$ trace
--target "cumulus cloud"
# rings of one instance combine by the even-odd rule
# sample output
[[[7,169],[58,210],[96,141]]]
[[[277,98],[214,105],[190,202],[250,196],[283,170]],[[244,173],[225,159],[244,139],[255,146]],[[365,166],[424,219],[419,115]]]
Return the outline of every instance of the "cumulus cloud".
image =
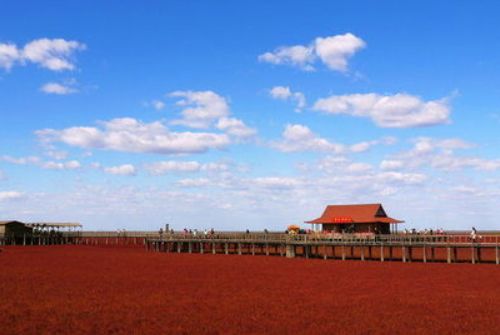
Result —
[[[3,155],[5,156],[0,156],[0,161],[8,162],[9,163],[21,165],[32,164],[39,164],[40,162],[40,158],[36,156],[21,157],[17,157],[7,156]]]
[[[165,106],[165,103],[159,100],[153,100],[151,104],[152,104],[153,107],[157,110],[163,110]]]
[[[134,166],[130,164],[124,164],[124,165],[109,167],[104,168],[103,171],[107,174],[116,175],[131,176],[136,175],[136,170]]]
[[[72,127],[60,130],[44,129],[35,132],[43,144],[47,145],[56,142],[61,142],[67,145],[87,149],[97,149],[139,153],[176,154],[201,153],[211,149],[222,149],[230,143],[229,137],[225,134],[219,134],[204,132],[173,132],[160,122],[145,123],[132,118],[119,118],[108,121],[100,122],[102,128],[92,127]]]
[[[405,162],[400,160],[384,160],[379,164],[380,169],[385,170],[400,170],[404,168],[405,166]]]
[[[24,197],[24,193],[17,191],[0,191],[0,201],[5,201],[23,198]]]
[[[360,117],[366,117],[371,118],[374,123],[380,127],[397,128],[406,128],[432,126],[450,123],[450,119],[451,109],[448,104],[448,98],[426,102],[417,97],[406,94],[386,95],[372,94],[357,94],[334,96],[317,100],[312,108],[313,110],[322,111],[329,114],[342,114]]]
[[[74,59],[74,52],[86,49],[85,44],[75,41],[70,41],[63,39],[54,39],[42,38],[30,42],[20,49],[14,44],[10,44],[0,43],[0,66],[8,70],[17,64],[23,65],[27,63],[32,63],[37,64],[42,67],[54,71],[71,70],[75,70]]]
[[[176,104],[183,107],[182,114],[184,119],[173,121],[172,124],[176,124],[183,125],[195,128],[209,128],[213,121],[223,117],[226,117],[231,113],[226,99],[212,91],[176,91],[169,94],[168,96],[182,98]]]
[[[317,55],[321,60],[329,69],[343,72],[347,70],[348,62],[349,58],[353,56],[358,51],[366,46],[365,42],[361,39],[352,34],[348,33],[346,34],[323,38],[319,37],[315,39],[315,50]]]
[[[315,152],[339,154],[365,152],[370,150],[372,146],[381,144],[388,145],[395,143],[396,139],[392,137],[385,137],[379,140],[367,141],[358,143],[351,145],[346,145],[332,142],[319,136],[306,126],[297,124],[293,125],[287,124],[282,135],[283,140],[271,142],[271,146],[283,152]]]
[[[58,170],[72,170],[77,169],[81,167],[81,163],[79,161],[73,160],[68,161],[64,162],[44,161],[39,158],[40,157],[34,156],[20,157],[4,156],[0,156],[0,161],[6,162],[19,165],[37,165],[45,169]]]
[[[249,127],[241,120],[234,118],[223,117],[218,120],[215,126],[218,129],[224,131],[228,134],[240,138],[249,138],[253,136],[257,133],[256,129]]]
[[[20,53],[15,44],[8,44],[0,43],[0,68],[3,68],[7,70],[11,69],[20,58]]]
[[[263,54],[258,57],[259,61],[264,62],[281,65],[285,64],[288,65],[296,66],[304,70],[309,71],[314,70],[314,68],[311,64],[314,60],[315,57],[314,52],[314,48],[311,46],[307,46],[297,45],[288,47],[284,46],[276,48],[273,52],[267,52]]]
[[[75,88],[65,85],[53,82],[49,82],[41,87],[40,89],[43,93],[50,94],[62,95],[73,94],[79,92]]]
[[[454,152],[458,150],[468,150],[476,147],[475,144],[456,138],[440,139],[424,137],[420,137],[412,140],[413,144],[413,149],[394,155],[393,156],[394,160],[385,161],[381,163],[381,168],[388,170],[415,169],[422,167],[431,167],[436,170],[448,172],[452,172],[467,169],[471,169],[479,171],[495,171],[500,170],[500,159],[487,159],[470,155],[458,155]]]
[[[289,65],[297,67],[307,71],[314,71],[314,62],[319,59],[324,64],[331,70],[343,72],[347,72],[349,59],[358,51],[366,46],[365,42],[360,38],[350,33],[326,37],[318,37],[313,42],[306,46],[302,45],[298,45],[289,47],[285,46],[279,47],[272,52],[266,52],[258,57],[259,61],[280,65]]]
[[[229,168],[228,164],[213,163],[209,163],[203,164],[196,161],[160,161],[146,164],[142,167],[150,173],[150,174],[155,175],[161,175],[171,173],[184,173],[204,171],[219,172],[228,170]]]
[[[236,118],[228,117],[231,113],[227,100],[221,96],[212,91],[177,91],[169,94],[172,97],[179,97],[184,99],[178,100],[176,104],[183,107],[182,113],[183,119],[171,121],[170,124],[175,125],[182,125],[188,127],[205,129],[214,128],[226,132],[228,135],[242,139],[249,138],[255,135],[257,131],[253,128],[247,126],[243,121]]]
[[[272,98],[285,101],[290,100],[295,102],[297,106],[296,112],[300,112],[302,108],[304,108],[306,104],[306,100],[304,94],[300,92],[293,92],[289,87],[281,86],[275,86],[269,90],[269,93]]]
[[[81,166],[80,162],[79,162],[75,160],[70,160],[72,161],[62,162],[55,162],[51,161],[45,162],[41,162],[40,165],[41,166],[46,169],[61,170],[72,170],[80,168]]]
[[[309,128],[305,126],[296,124],[295,125],[287,124],[283,133],[283,140],[272,143],[272,146],[281,151],[286,152],[304,152],[308,151],[319,152],[335,153],[339,154],[345,152],[345,146],[340,144],[334,143],[318,136]]]

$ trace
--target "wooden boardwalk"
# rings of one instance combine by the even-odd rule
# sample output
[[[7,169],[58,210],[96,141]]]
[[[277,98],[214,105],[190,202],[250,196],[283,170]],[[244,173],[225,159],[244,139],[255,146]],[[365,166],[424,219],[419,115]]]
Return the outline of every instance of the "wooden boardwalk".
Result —
[[[247,234],[242,232],[220,233],[212,235],[196,234],[159,234],[155,232],[129,232],[125,233],[109,232],[73,232],[56,235],[28,235],[13,237],[0,237],[0,245],[56,245],[61,244],[84,245],[145,245],[147,250],[160,252],[230,254],[243,255],[258,255],[331,259],[369,261],[367,260],[411,262],[484,263],[500,264],[500,235],[485,235],[472,242],[469,235],[407,235],[399,234],[371,236],[337,235],[293,235],[273,233],[253,233]]]
[[[146,239],[146,249],[159,252],[228,254],[247,255],[271,255],[291,258],[296,257],[350,260],[365,260],[415,262],[442,262],[453,263],[460,262],[500,264],[499,236],[485,236],[481,240],[471,241],[470,236],[460,235],[410,236],[396,235],[385,235],[369,238],[360,238],[347,235],[330,238],[326,236],[302,235],[256,234],[240,235],[210,235],[206,236],[178,235],[168,235],[153,239]]]

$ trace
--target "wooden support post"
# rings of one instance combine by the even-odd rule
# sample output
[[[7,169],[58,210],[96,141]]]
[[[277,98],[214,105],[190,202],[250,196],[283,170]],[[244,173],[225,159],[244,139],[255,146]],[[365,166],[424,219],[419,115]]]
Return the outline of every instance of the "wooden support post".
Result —
[[[384,250],[384,246],[385,245],[381,244],[380,255],[381,253],[381,262],[384,262],[385,260]]]
[[[295,246],[292,244],[286,244],[286,257],[289,258],[294,258],[295,256]]]
[[[23,244],[25,247],[26,243],[26,234],[23,234]]]
[[[325,243],[324,248],[324,252],[323,256],[324,260],[327,260],[327,247]]]
[[[472,264],[475,264],[476,262],[476,250],[477,250],[475,246],[472,243],[471,247],[472,251]]]
[[[269,245],[270,244],[266,243],[266,256],[269,256]]]
[[[280,244],[279,246],[280,256],[283,257],[284,253],[283,254],[283,249],[285,246],[284,244]]]
[[[200,250],[200,254],[203,254],[204,252],[204,246],[203,242],[200,242],[199,244]]]
[[[242,255],[242,247],[241,243],[238,243],[238,255]]]
[[[307,245],[304,245],[306,259],[310,258],[309,257],[309,245],[305,244]]]
[[[229,247],[228,243],[225,243],[224,246],[225,250],[225,254],[228,255],[229,253]]]
[[[423,262],[426,263],[427,263],[427,249],[425,244],[424,242],[423,249]]]
[[[216,254],[216,249],[215,242],[212,242],[212,253],[215,254]]]
[[[405,246],[402,246],[402,261],[405,262],[406,262],[406,250]]]
[[[341,249],[342,259],[344,262],[346,258],[345,248],[345,245],[342,245]]]
[[[500,257],[498,244],[497,242],[495,249],[496,261],[496,265],[500,265]]]
[[[192,245],[193,247],[192,242],[188,242],[188,252],[191,253],[192,253],[193,249],[192,247]]]
[[[365,260],[364,249],[363,245],[360,245],[360,253],[361,261],[364,261]]]
[[[451,249],[448,245],[447,250],[447,263],[451,263]]]
[[[183,242],[177,242],[177,253],[181,253],[182,244],[181,243]]]
[[[255,254],[255,245],[256,244],[252,243],[251,248],[252,249],[251,252],[254,257]]]

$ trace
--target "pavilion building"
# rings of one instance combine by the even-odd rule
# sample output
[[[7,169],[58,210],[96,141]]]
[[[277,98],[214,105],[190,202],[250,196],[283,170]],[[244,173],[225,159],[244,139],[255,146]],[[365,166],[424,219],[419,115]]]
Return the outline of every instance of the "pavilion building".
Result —
[[[395,219],[388,216],[381,204],[365,204],[361,205],[328,205],[320,218],[305,222],[313,225],[314,230],[319,230],[337,233],[346,233],[344,232],[360,233],[389,234],[394,231],[397,231],[397,224],[405,222],[404,221]]]

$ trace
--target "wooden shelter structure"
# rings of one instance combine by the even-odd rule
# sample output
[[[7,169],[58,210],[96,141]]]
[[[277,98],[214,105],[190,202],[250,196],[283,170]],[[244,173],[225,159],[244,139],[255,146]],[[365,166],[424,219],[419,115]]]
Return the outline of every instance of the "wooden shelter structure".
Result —
[[[23,223],[19,221],[13,220],[9,220],[11,221],[0,221],[0,237],[6,237],[6,236],[19,238],[24,236],[26,234],[31,234],[33,230],[29,227],[28,227]]]
[[[388,216],[381,204],[360,204],[358,205],[331,205],[327,206],[322,216],[314,220],[306,221],[306,223],[312,224],[324,231],[339,233],[362,233],[385,234],[391,234],[391,224],[397,229],[397,224],[405,222],[404,221],[395,219]]]

